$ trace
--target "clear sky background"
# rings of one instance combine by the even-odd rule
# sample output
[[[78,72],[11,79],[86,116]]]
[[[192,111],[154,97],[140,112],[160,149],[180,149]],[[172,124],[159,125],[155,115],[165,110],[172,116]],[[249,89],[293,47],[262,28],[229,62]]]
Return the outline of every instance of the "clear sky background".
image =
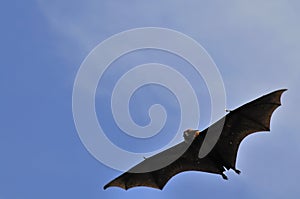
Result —
[[[300,158],[299,112],[300,58],[300,3],[296,0],[285,0],[247,1],[241,0],[215,1],[186,1],[172,0],[156,1],[68,0],[33,0],[23,1],[12,0],[2,2],[0,15],[1,29],[1,61],[0,84],[1,95],[0,112],[0,199],[71,198],[179,198],[193,197],[210,198],[227,198],[231,197],[248,198],[299,198]],[[74,80],[81,63],[91,50],[102,41],[114,34],[133,28],[155,26],[173,29],[185,33],[204,46],[217,65],[223,78],[227,96],[227,109],[233,109],[268,92],[281,88],[289,88],[282,98],[283,105],[274,113],[271,123],[271,133],[261,133],[249,137],[241,144],[236,167],[243,172],[238,176],[231,171],[227,172],[229,180],[225,182],[220,176],[196,172],[188,172],[180,174],[170,180],[163,191],[146,188],[137,188],[126,191],[116,188],[102,189],[103,185],[121,173],[105,166],[92,157],[81,143],[76,131],[72,115],[72,92]],[[179,118],[175,97],[160,87],[152,87],[148,93],[145,88],[136,93],[131,104],[133,118],[138,124],[146,125],[149,119],[146,115],[147,107],[154,103],[163,103],[171,114],[164,132],[171,132]],[[113,74],[107,75],[104,87],[97,90],[97,113],[101,119],[101,103],[110,87],[110,79],[120,71],[112,68],[121,65],[128,68],[132,65],[151,62],[162,62],[171,65],[189,65],[171,54],[150,50],[142,53],[130,54],[114,63],[111,69]],[[209,109],[205,108],[209,101],[209,96],[201,79],[196,90],[200,99],[201,113],[200,130],[209,125]],[[150,150],[158,148],[173,135],[167,134],[161,141],[138,145],[138,150]],[[102,122],[108,130],[115,127],[111,118],[103,118]],[[130,150],[135,149],[112,136],[115,142]],[[156,95],[161,92],[167,93],[163,95]]]

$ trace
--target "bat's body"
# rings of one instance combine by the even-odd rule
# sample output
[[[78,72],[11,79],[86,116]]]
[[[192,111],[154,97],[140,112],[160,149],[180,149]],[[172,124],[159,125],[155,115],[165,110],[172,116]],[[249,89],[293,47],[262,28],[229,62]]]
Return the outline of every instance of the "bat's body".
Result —
[[[148,158],[104,186],[105,189],[111,186],[115,186],[127,189],[138,186],[146,186],[154,188],[162,189],[171,177],[181,172],[188,171],[199,171],[220,174],[225,180],[227,177],[224,173],[225,169],[232,169],[239,175],[240,171],[236,169],[236,159],[239,146],[242,140],[249,134],[262,131],[270,131],[270,122],[272,114],[277,107],[281,105],[280,98],[282,94],[286,89],[282,89],[263,96],[236,109],[232,111],[223,118],[208,128],[202,131],[188,129],[184,133],[184,137],[185,141],[178,144],[160,153]],[[215,133],[208,130],[224,123],[224,125],[221,130],[221,134],[218,138],[217,142],[209,153],[203,158],[199,158],[199,151],[207,134]],[[147,170],[147,168],[151,168],[151,166],[160,164],[164,161],[167,162],[177,155],[180,154],[177,159],[166,166],[153,171]],[[136,171],[145,171],[140,174]]]

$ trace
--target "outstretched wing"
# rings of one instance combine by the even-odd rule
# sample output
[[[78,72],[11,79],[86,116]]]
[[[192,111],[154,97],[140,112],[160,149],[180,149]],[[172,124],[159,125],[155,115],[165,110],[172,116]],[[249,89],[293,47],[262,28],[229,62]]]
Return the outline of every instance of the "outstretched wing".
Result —
[[[275,109],[281,105],[280,99],[282,94],[287,89],[281,89],[268,94],[263,96],[240,107],[232,111],[227,115],[225,117],[225,121],[223,129],[221,134],[216,144],[211,153],[217,154],[217,157],[221,159],[225,163],[224,167],[235,169],[236,159],[239,146],[242,140],[247,136],[253,133],[263,131],[270,131],[270,123],[271,117]]]
[[[160,189],[162,190],[163,188],[170,179],[177,174],[182,172],[187,171],[197,170],[197,168],[194,164],[194,163],[188,160],[182,159],[184,158],[180,158],[174,162],[166,167],[163,168],[155,171],[142,173],[133,173],[127,172],[118,177],[103,187],[105,189],[109,187],[114,186],[120,187],[126,190],[130,188],[139,186],[143,186]]]
[[[142,186],[150,187],[159,189],[163,189],[166,183],[174,176],[179,173],[186,171],[203,171],[205,172],[221,174],[224,171],[216,167],[215,163],[211,160],[209,158],[197,159],[197,154],[195,150],[191,149],[185,142],[182,142],[177,145],[166,150],[143,161],[139,164],[129,170],[128,172],[124,173],[104,186],[104,190],[109,187],[114,186],[122,188],[126,190],[133,187]],[[160,165],[168,165],[163,167],[153,171],[153,168],[156,168]],[[182,156],[182,152],[184,152]]]

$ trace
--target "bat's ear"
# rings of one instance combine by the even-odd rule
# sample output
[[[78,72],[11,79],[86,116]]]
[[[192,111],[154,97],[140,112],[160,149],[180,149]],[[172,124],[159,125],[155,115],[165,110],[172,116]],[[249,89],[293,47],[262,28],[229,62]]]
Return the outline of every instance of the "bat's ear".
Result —
[[[187,129],[188,130],[184,131],[183,135],[185,142],[190,143],[194,140],[194,138],[198,136],[200,133],[200,131],[199,130]]]

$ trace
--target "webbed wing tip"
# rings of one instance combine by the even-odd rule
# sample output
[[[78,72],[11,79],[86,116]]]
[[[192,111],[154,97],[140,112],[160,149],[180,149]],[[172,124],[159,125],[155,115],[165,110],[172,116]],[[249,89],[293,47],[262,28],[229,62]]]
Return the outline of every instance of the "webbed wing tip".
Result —
[[[285,88],[282,88],[284,89],[280,89],[276,91],[273,92],[279,92],[280,94],[280,95],[289,89]]]
[[[118,187],[122,189],[127,190],[127,188],[125,184],[120,177],[117,178],[111,181],[105,185],[103,187],[104,191],[105,190],[110,187]]]
[[[122,189],[127,190],[125,187],[118,185],[114,185],[110,183],[109,183],[104,186],[103,187],[104,191],[105,190],[110,187],[117,187]]]
[[[283,88],[285,89],[280,89],[275,91],[269,94],[273,94],[278,93],[279,95],[279,107],[281,104],[281,97],[284,92],[288,90],[289,89]]]
[[[289,89],[286,88],[282,88],[284,89],[280,89],[275,91],[269,94],[278,93],[276,92],[280,93],[280,95]]]
[[[109,186],[107,183],[104,187],[103,185],[103,190],[106,190]]]
[[[110,183],[109,183],[104,186],[103,187],[104,191],[105,190],[110,187],[117,187],[123,189],[127,191],[129,189],[137,187],[148,187],[160,190],[163,190],[164,187],[160,187],[148,186],[145,185],[137,186],[128,187],[128,188],[122,186],[116,185],[110,185]]]
[[[131,174],[130,178],[126,179],[126,177],[124,180],[124,174],[130,175],[128,174],[130,173],[125,173],[122,175],[120,176],[111,181],[102,187],[105,190],[110,187],[117,187],[126,190],[137,187],[147,187],[162,190],[165,184],[159,185],[151,181],[149,182],[143,181],[136,181],[137,177],[135,173]]]

